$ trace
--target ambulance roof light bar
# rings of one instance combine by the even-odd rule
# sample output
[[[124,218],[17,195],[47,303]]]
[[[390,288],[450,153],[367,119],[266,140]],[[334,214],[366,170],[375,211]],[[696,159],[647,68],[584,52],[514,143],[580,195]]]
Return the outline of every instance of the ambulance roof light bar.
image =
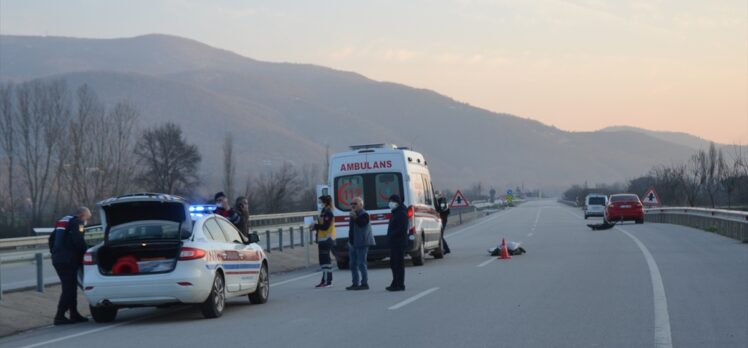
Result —
[[[387,144],[381,143],[383,144],[373,144],[355,145],[349,146],[350,149],[355,151],[356,150],[377,149],[398,149],[397,145],[391,144]]]

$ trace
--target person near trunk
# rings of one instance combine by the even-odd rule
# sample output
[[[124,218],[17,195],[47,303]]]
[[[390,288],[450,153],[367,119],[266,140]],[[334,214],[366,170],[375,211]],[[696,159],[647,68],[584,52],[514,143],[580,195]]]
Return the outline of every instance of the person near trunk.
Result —
[[[322,270],[322,278],[316,288],[325,288],[332,287],[333,274],[332,273],[331,252],[336,236],[334,220],[334,216],[332,210],[332,200],[330,195],[324,195],[318,198],[323,206],[317,222],[309,227],[316,232],[316,238],[319,252],[318,256],[320,265]]]
[[[363,199],[359,197],[353,199],[351,205],[349,229],[348,240],[350,266],[352,274],[352,285],[346,288],[346,290],[369,290],[368,280],[367,259],[369,247],[375,245],[375,241],[372,232],[369,215],[364,209]]]
[[[237,227],[240,222],[241,218],[239,214],[233,209],[231,209],[227,196],[223,192],[219,192],[214,195],[215,204],[217,206],[213,213],[224,217]]]
[[[60,325],[87,322],[87,318],[83,317],[77,310],[77,281],[79,269],[82,267],[83,257],[87,249],[87,245],[84,238],[86,222],[92,217],[89,209],[85,207],[79,207],[74,215],[64,217],[57,222],[49,240],[52,262],[61,283],[61,293],[53,325]],[[65,317],[65,312],[71,313],[69,318]]]
[[[393,276],[392,284],[385,289],[388,291],[405,291],[404,279],[405,275],[404,262],[405,250],[407,246],[408,226],[408,222],[407,211],[398,195],[392,195],[389,199],[389,206],[391,210],[391,216],[388,227],[387,233],[390,249],[390,264]]]
[[[450,215],[450,210],[446,201],[446,197],[442,196],[443,197],[438,198],[438,204],[439,212],[442,224],[441,230],[443,250],[444,250],[444,254],[449,254],[451,251],[444,237],[444,233],[447,225],[448,219],[449,213]]]
[[[237,227],[245,239],[245,240],[249,240],[250,230],[250,224],[249,220],[250,214],[248,204],[248,200],[245,196],[241,196],[236,199],[235,206],[236,211],[240,218]]]

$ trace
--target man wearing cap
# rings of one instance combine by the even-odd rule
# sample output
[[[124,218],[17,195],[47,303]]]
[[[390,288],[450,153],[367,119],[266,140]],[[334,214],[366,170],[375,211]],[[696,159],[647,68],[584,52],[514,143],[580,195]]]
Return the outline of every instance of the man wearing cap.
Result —
[[[408,219],[406,210],[402,203],[401,198],[397,195],[392,195],[389,199],[389,206],[392,212],[389,222],[387,235],[390,247],[390,264],[393,276],[392,284],[385,290],[392,291],[405,291],[404,278],[404,260],[405,250],[407,246]]]
[[[223,192],[217,192],[214,197],[215,203],[217,207],[214,212],[214,214],[221,215],[227,219],[233,224],[238,227],[241,221],[241,217],[235,210],[231,209],[228,200],[226,196]]]

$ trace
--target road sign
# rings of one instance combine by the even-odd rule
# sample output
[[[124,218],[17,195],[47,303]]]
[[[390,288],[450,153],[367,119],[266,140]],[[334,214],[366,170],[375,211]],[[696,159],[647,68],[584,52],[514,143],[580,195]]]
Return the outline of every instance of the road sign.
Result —
[[[450,208],[463,208],[471,206],[469,202],[462,193],[458,190],[455,194],[451,201],[449,205]]]
[[[642,202],[644,205],[655,206],[659,206],[661,205],[661,201],[659,197],[654,188],[655,187],[653,187],[648,190],[645,193],[642,198]]]

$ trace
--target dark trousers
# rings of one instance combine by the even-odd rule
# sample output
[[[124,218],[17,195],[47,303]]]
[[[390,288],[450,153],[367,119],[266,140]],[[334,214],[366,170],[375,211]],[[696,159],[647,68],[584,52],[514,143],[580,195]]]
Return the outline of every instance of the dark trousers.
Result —
[[[442,243],[444,252],[450,253],[450,249],[445,238],[444,237],[444,233],[446,226],[446,220],[442,220],[445,222],[442,226]]]
[[[321,283],[331,284],[333,279],[331,259],[330,253],[333,245],[331,240],[326,240],[318,243],[319,255],[319,261],[322,271],[322,278]]]
[[[66,311],[70,310],[71,315],[77,313],[77,278],[78,266],[71,264],[55,264],[54,267],[61,281],[61,295],[58,303],[57,316],[63,316]]]
[[[394,287],[404,287],[404,278],[405,274],[404,263],[405,248],[401,247],[392,247],[390,250],[390,264],[393,276],[393,280],[391,285]]]

